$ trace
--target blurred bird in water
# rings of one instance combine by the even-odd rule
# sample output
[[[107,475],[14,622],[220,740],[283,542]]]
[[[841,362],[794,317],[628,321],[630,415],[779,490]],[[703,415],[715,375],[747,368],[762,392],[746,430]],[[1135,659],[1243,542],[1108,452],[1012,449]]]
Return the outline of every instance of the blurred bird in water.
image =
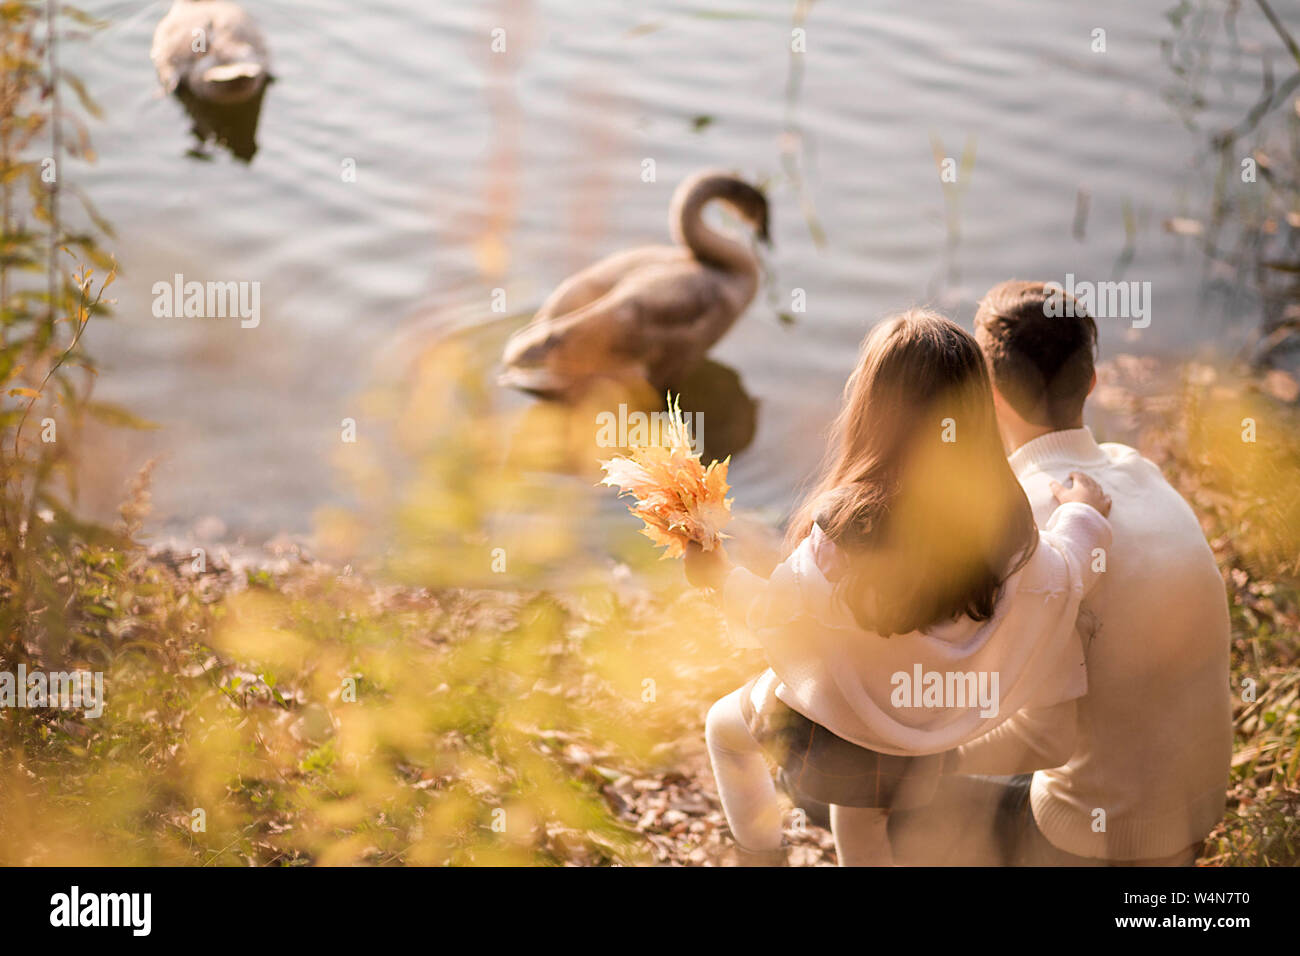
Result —
[[[172,7],[159,23],[154,34],[151,56],[163,88],[169,93],[186,93],[200,100],[223,105],[243,103],[257,96],[271,78],[269,54],[265,40],[255,22],[239,5],[228,0],[175,0]]]
[[[730,207],[754,228],[757,239],[768,243],[769,211],[764,193],[730,173],[708,170],[689,177],[675,192],[670,211],[670,229],[677,245],[642,247],[615,254],[570,277],[556,289],[529,324],[515,333],[505,345],[501,383],[546,398],[568,400],[580,397],[589,385],[600,379],[648,383],[660,395],[699,362],[750,305],[759,286],[760,262],[750,245],[703,223],[703,209],[715,200]]]

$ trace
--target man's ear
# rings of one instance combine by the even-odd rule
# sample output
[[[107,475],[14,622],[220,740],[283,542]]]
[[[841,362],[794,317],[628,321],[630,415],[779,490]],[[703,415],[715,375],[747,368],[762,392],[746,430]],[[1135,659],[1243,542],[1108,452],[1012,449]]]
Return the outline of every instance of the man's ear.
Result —
[[[1090,384],[1087,391],[1087,395],[1091,395],[1092,391],[1094,390],[1097,383],[1097,375],[1094,368],[1092,375]]]

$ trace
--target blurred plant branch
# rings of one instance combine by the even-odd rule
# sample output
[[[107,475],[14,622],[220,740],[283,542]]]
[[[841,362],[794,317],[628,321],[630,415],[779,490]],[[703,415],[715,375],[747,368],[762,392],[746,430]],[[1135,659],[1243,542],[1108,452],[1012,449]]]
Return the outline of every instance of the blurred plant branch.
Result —
[[[106,532],[73,518],[68,501],[75,497],[72,446],[89,399],[95,366],[82,351],[82,336],[91,318],[108,311],[103,293],[115,276],[115,266],[97,242],[107,227],[81,193],[86,228],[70,231],[59,208],[68,157],[93,158],[84,122],[64,109],[61,89],[72,88],[85,113],[98,113],[79,80],[59,68],[58,51],[62,23],[93,23],[75,8],[26,0],[0,1],[0,217],[4,221],[0,242],[0,406],[0,597],[1,660],[26,659],[37,647],[57,657],[72,638],[77,609],[76,589],[60,585],[78,565],[73,553],[88,541],[107,541]],[[27,420],[41,414],[40,441],[22,441]],[[74,261],[70,269],[60,264],[61,251]],[[96,267],[108,274],[96,281]]]

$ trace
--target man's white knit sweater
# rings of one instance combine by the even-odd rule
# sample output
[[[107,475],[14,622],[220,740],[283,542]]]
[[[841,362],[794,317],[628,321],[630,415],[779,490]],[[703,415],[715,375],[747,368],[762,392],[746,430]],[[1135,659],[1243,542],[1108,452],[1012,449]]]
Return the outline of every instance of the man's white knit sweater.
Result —
[[[1071,470],[1094,476],[1112,497],[1113,543],[1101,556],[1106,568],[1078,616],[1088,673],[1087,695],[1066,706],[1020,713],[984,737],[960,748],[957,770],[968,773],[1011,773],[1037,769],[1032,783],[1031,804],[1038,827],[1053,845],[1075,855],[1121,861],[1168,857],[1201,840],[1222,817],[1232,745],[1229,675],[1229,619],[1224,585],[1195,514],[1152,464],[1127,445],[1097,443],[1087,428],[1052,432],[1024,444],[1009,459],[1042,525],[1057,506],[1048,486],[1051,479],[1065,482]]]

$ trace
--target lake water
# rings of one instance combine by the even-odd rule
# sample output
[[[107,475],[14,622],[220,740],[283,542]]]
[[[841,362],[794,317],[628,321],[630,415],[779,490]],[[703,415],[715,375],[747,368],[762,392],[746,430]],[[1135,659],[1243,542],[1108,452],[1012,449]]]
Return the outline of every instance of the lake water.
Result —
[[[1196,129],[1173,107],[1186,90],[1161,49],[1179,34],[1165,14],[1173,0],[1096,0],[1087,4],[962,0],[813,3],[806,16],[806,54],[791,56],[794,4],[785,0],[626,3],[603,0],[511,0],[499,3],[406,0],[247,2],[270,41],[277,80],[267,92],[251,164],[210,145],[208,159],[188,155],[194,140],[179,102],[159,96],[147,53],[164,4],[84,0],[109,26],[63,55],[106,110],[91,128],[99,162],[70,170],[118,232],[109,246],[122,264],[115,318],[91,328],[88,348],[104,365],[96,393],[160,423],[162,431],[101,441],[88,503],[106,509],[145,455],[165,450],[153,490],[158,528],[183,530],[209,514],[249,537],[309,530],[314,510],[337,497],[330,458],[357,391],[411,331],[492,319],[491,290],[504,287],[512,312],[528,312],[567,274],[612,250],[665,239],[665,209],[679,179],[699,166],[725,166],[768,184],[773,203],[772,285],[713,352],[759,404],[757,434],[731,472],[740,506],[780,514],[821,453],[815,434],[830,419],[862,334],[880,317],[911,304],[933,303],[969,327],[978,295],[1004,277],[1125,279],[1152,283],[1152,324],[1138,331],[1121,319],[1102,323],[1102,350],[1187,354],[1212,343],[1232,350],[1259,321],[1247,287],[1230,308],[1206,290],[1217,280],[1193,240],[1165,230],[1165,219],[1204,215],[1211,176],[1206,131],[1237,122],[1259,95],[1259,52],[1281,46],[1253,4],[1244,4],[1235,39],[1216,34]],[[260,282],[261,321],[154,318],[152,286],[179,273],[188,280]],[[974,158],[954,186],[942,186],[935,157]],[[795,288],[806,294],[806,312],[783,324]],[[505,29],[506,52],[491,53],[494,28]],[[643,160],[655,161],[656,182],[642,182]],[[1106,52],[1093,52],[1095,29],[1105,29]],[[1278,8],[1297,33],[1300,10]]]

